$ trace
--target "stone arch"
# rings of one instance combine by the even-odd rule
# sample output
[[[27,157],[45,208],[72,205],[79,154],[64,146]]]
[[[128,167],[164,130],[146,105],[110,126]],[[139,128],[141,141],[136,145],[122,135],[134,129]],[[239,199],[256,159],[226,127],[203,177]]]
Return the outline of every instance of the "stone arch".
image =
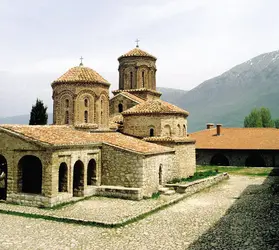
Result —
[[[67,192],[68,190],[68,168],[66,163],[64,161],[62,164],[61,162],[59,169],[58,192]]]
[[[91,159],[88,164],[87,171],[87,185],[96,185],[97,181],[97,173],[96,175],[97,168],[96,170],[97,166],[95,159]]]
[[[177,126],[177,136],[181,136],[181,127],[179,123]]]
[[[41,194],[42,192],[42,165],[41,161],[38,157],[31,155],[26,155],[21,158],[18,163],[18,182],[19,180],[18,186],[20,190],[19,191],[24,193]]]
[[[149,68],[145,65],[143,65],[138,68],[138,73],[137,82],[138,80],[137,88],[148,88],[146,89],[150,88],[149,77]]]
[[[224,166],[228,166],[230,165],[229,162],[228,158],[223,154],[222,153],[218,153],[216,154],[211,158],[210,165]]]
[[[123,112],[123,105],[124,104],[120,103],[118,105],[118,112],[121,113]]]
[[[7,162],[6,158],[2,155],[0,155],[0,200],[6,200],[7,194]]]
[[[136,71],[134,67],[129,67],[124,70],[124,89],[132,89],[136,88]]]
[[[84,195],[84,165],[82,161],[78,160],[74,165],[73,174],[73,196],[79,197]]]
[[[72,124],[73,120],[73,95],[68,91],[64,91],[60,94],[59,103],[59,117],[56,117],[57,121],[59,120],[59,124]]]
[[[163,136],[170,137],[171,135],[171,129],[170,124],[169,126],[168,124],[164,126],[163,131]]]
[[[252,167],[265,167],[266,165],[265,161],[261,155],[259,154],[252,154],[248,156],[245,162],[245,166]]]
[[[77,123],[85,123],[85,120],[87,120],[87,123],[94,123],[95,121],[95,109],[96,109],[95,105],[96,95],[94,91],[90,90],[83,90],[81,91],[80,91],[75,99],[75,119]],[[85,113],[87,113],[87,119],[85,119]]]
[[[107,125],[108,123],[109,106],[109,99],[107,95],[102,93],[100,96],[99,101],[99,124],[103,125]]]

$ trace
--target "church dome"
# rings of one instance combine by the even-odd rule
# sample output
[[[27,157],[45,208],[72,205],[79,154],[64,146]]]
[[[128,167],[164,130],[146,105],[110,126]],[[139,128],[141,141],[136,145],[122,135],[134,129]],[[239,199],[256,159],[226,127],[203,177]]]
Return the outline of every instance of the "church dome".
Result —
[[[123,59],[121,58],[134,57],[147,57],[151,58],[155,60],[157,60],[157,58],[150,54],[140,49],[138,48],[140,47],[137,47],[133,49],[119,57],[118,60]]]
[[[56,80],[53,83],[53,84],[58,83],[67,83],[71,82],[86,83],[101,83],[106,85],[110,85],[108,81],[103,78],[102,76],[92,69],[81,65],[80,66],[74,67],[70,69],[60,77]]]

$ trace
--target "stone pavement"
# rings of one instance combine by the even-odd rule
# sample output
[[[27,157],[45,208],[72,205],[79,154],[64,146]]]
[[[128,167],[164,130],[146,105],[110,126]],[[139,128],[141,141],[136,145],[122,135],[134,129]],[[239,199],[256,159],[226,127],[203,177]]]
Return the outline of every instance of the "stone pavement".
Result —
[[[276,177],[266,179],[262,177],[231,176],[230,179],[183,200],[176,204],[149,216],[139,221],[120,228],[104,228],[64,223],[0,214],[1,225],[0,230],[0,249],[100,249],[133,249],[189,249],[193,250],[202,249],[255,249],[261,250],[278,249],[279,222],[278,213],[279,200],[276,188],[272,183]],[[121,212],[121,206],[115,209]]]

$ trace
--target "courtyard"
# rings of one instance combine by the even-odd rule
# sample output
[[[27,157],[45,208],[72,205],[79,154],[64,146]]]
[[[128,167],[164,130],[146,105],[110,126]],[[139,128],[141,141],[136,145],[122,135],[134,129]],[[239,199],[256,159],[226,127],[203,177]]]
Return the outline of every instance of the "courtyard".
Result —
[[[193,249],[279,249],[279,221],[278,214],[279,210],[278,177],[256,177],[236,175],[232,175],[229,179],[184,199],[178,203],[161,210],[133,223],[117,228],[107,228],[58,222],[12,215],[0,214],[1,221],[0,234],[0,243],[1,249]],[[118,204],[119,200],[111,199],[116,201],[114,209],[105,209],[108,218],[121,214],[125,208]],[[109,202],[103,203],[108,206]]]

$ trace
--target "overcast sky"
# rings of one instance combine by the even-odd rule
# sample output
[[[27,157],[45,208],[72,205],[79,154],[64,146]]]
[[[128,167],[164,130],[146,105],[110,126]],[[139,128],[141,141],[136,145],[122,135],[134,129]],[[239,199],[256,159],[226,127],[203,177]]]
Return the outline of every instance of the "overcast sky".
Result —
[[[9,116],[29,113],[32,104],[37,97],[42,98],[52,111],[51,88],[50,83],[61,75],[68,69],[79,64],[79,57],[84,56],[84,65],[93,68],[112,84],[111,90],[116,89],[118,84],[118,63],[117,58],[124,53],[135,47],[135,39],[140,38],[140,48],[152,54],[158,58],[157,65],[157,86],[177,88],[189,90],[204,81],[220,74],[234,66],[262,53],[278,50],[279,46],[279,0],[121,0],[0,0],[0,89],[1,93],[0,108],[0,116]]]

